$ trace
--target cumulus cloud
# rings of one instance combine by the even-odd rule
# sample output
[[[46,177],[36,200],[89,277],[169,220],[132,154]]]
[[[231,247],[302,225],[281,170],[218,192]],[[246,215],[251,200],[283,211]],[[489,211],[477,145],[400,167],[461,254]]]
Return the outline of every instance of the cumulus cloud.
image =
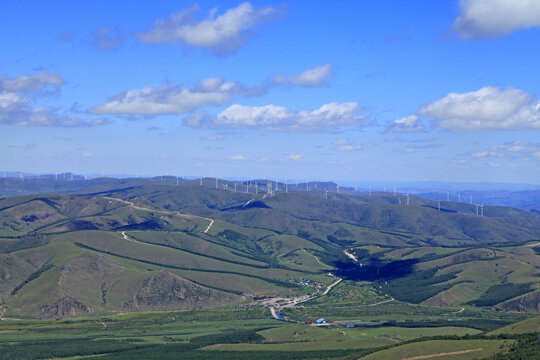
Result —
[[[290,160],[299,160],[301,159],[301,155],[299,154],[291,154],[287,156],[287,159]]]
[[[187,113],[204,106],[219,106],[231,102],[233,99],[234,95],[240,94],[248,96],[256,96],[264,94],[266,90],[260,87],[246,88],[241,84],[237,82],[226,82],[219,78],[208,78],[200,81],[197,85],[192,88],[182,86],[168,85],[164,85],[156,88],[152,87],[147,87],[127,91],[114,96],[104,104],[92,107],[89,112],[95,114],[151,115],[168,114],[180,114]]]
[[[389,125],[389,130],[397,132],[416,132],[423,131],[424,127],[422,123],[415,114],[395,120]]]
[[[475,39],[498,38],[508,35],[518,30],[540,26],[540,2],[535,0],[460,0],[461,15],[456,20],[451,29],[456,32],[464,39]]]
[[[437,119],[436,125],[444,129],[456,132],[467,131],[496,130],[509,130],[540,129],[540,102],[534,100],[534,96],[519,89],[510,88],[502,90],[496,87],[485,87],[476,91],[464,93],[450,93],[445,97],[422,107],[417,111],[417,115]]]
[[[14,92],[31,93],[36,93],[48,88],[56,90],[66,83],[58,73],[51,73],[46,71],[42,71],[35,74],[29,75],[23,75],[15,78],[11,78],[6,76],[0,76],[0,91],[5,92],[10,92],[14,95]]]
[[[96,119],[92,121],[87,121],[59,113],[58,109],[50,106],[35,106],[34,104],[39,96],[44,96],[49,95],[47,90],[56,91],[65,83],[59,74],[42,71],[36,74],[30,75],[23,75],[16,78],[11,78],[4,76],[0,76],[0,124],[19,126],[53,126],[66,127],[95,126],[107,123],[107,119]]]
[[[359,126],[363,121],[365,117],[361,114],[362,110],[356,102],[341,103],[333,102],[323,105],[318,109],[300,111],[276,105],[254,106],[233,105],[224,110],[216,116],[211,116],[201,111],[192,113],[184,118],[184,124],[191,127],[253,128],[276,131],[330,131],[338,127]]]
[[[256,9],[248,1],[226,11],[221,15],[217,16],[217,8],[212,9],[206,19],[199,21],[194,17],[199,7],[195,6],[173,14],[164,20],[157,20],[151,30],[137,34],[138,38],[143,42],[151,44],[160,44],[164,43],[171,44],[183,43],[187,46],[209,49],[214,53],[222,55],[230,53],[238,49],[251,37],[253,29],[262,23],[276,19],[282,16],[283,10],[270,7]]]
[[[100,51],[115,51],[123,44],[124,40],[123,36],[118,29],[104,28],[105,29],[96,30],[90,35],[89,44],[96,49]]]
[[[317,87],[324,86],[328,77],[332,74],[333,65],[329,63],[327,64],[307,70],[298,75],[292,75],[278,74],[272,78],[272,83],[275,85],[292,85],[304,87]]]

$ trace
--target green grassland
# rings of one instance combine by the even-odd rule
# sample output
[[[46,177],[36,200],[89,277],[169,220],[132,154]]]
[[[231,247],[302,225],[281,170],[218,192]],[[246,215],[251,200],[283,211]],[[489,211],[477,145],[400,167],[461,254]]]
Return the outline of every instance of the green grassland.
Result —
[[[429,359],[429,355],[446,354],[443,358],[453,360],[457,359],[462,360],[469,360],[485,358],[499,352],[505,344],[506,340],[488,340],[482,339],[480,340],[438,340],[426,341],[404,345],[371,354],[361,358],[367,360],[384,360],[410,358],[414,358],[420,356],[425,356]]]
[[[208,359],[215,358],[236,359],[251,358],[276,359],[355,359],[370,353],[368,359],[384,359],[399,358],[405,352],[408,357],[460,351],[459,355],[447,358],[460,359],[483,358],[501,352],[507,352],[515,341],[522,341],[510,334],[505,338],[496,338],[464,323],[426,324],[414,326],[402,323],[384,325],[380,319],[389,320],[393,315],[380,306],[371,311],[381,315],[377,324],[367,321],[352,328],[347,328],[345,323],[336,322],[325,328],[269,319],[269,311],[260,307],[254,307],[145,313],[105,317],[95,317],[67,320],[0,320],[0,349],[3,359],[68,359],[73,358],[96,359],[126,359],[130,358],[159,359]],[[511,321],[505,313],[477,311],[465,315],[474,316],[484,315],[486,319],[475,319],[477,328],[489,317]],[[527,332],[538,323],[538,318],[532,318],[513,325],[516,332]],[[402,306],[398,311],[412,318],[420,319],[425,313],[413,307]],[[454,310],[446,308],[433,311],[440,314]],[[435,333],[442,338],[438,339],[429,338]]]
[[[518,334],[537,333],[539,329],[540,323],[540,316],[536,316],[507,326],[497,329],[488,333],[488,335],[511,334]]]

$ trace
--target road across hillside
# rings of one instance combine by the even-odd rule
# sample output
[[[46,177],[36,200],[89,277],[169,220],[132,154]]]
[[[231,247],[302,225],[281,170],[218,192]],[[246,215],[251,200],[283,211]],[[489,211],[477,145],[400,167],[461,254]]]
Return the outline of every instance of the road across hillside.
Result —
[[[134,209],[165,214],[181,216],[181,217],[202,219],[206,220],[210,222],[207,228],[202,232],[206,233],[209,231],[214,223],[214,220],[209,218],[188,214],[183,214],[178,211],[174,212],[163,210],[148,208],[135,205],[133,202],[121,199],[110,197],[102,197],[109,200],[118,201],[130,206]]]

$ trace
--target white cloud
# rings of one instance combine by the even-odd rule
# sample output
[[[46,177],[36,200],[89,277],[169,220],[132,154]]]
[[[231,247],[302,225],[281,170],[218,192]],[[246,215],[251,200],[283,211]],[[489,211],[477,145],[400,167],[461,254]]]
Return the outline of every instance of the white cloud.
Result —
[[[151,30],[137,35],[142,42],[153,44],[159,44],[163,43],[174,44],[181,42],[188,46],[206,48],[217,54],[228,54],[240,48],[251,35],[252,30],[259,24],[279,18],[283,14],[282,10],[270,7],[255,9],[248,1],[226,11],[223,15],[216,16],[217,8],[212,9],[208,17],[200,22],[194,18],[199,7],[195,6],[173,14],[164,20],[157,20]]]
[[[464,39],[475,39],[498,38],[508,35],[518,30],[540,26],[540,1],[534,0],[460,0],[461,15],[456,20],[451,29],[456,32]]]
[[[241,84],[237,82],[226,82],[219,78],[208,78],[200,81],[197,85],[192,88],[170,85],[166,85],[156,88],[147,86],[141,89],[135,89],[124,92],[112,97],[104,104],[92,107],[89,112],[95,114],[116,114],[139,115],[178,114],[187,113],[204,106],[219,106],[231,102],[235,94],[242,94],[248,96],[262,95],[267,89],[260,87],[246,88]]]
[[[51,73],[44,71],[42,71],[32,75],[23,75],[16,78],[11,78],[4,76],[0,76],[0,91],[16,92],[31,93],[39,92],[48,87],[55,89],[57,89],[64,84],[64,81],[58,73]]]
[[[361,150],[365,147],[362,145],[344,145],[338,148],[340,149],[337,150],[344,151],[350,151]]]
[[[277,75],[272,78],[272,83],[275,85],[294,85],[304,87],[319,87],[325,85],[328,77],[332,74],[333,65],[329,63],[327,64],[307,70],[298,75],[289,75],[281,74]]]
[[[415,114],[395,120],[389,125],[389,130],[397,132],[416,132],[423,131],[424,127],[422,123]]]
[[[339,127],[358,126],[363,122],[364,118],[361,114],[362,110],[356,102],[342,103],[333,102],[326,104],[315,110],[297,110],[275,105],[255,106],[232,105],[214,117],[202,112],[196,112],[184,117],[184,125],[195,127],[241,127],[277,131],[329,131]]]
[[[404,152],[407,153],[414,153],[415,151],[416,150],[412,147],[408,147],[404,149]]]
[[[224,136],[222,135],[213,135],[211,136],[206,136],[202,138],[202,140],[211,141],[216,141],[224,139]]]
[[[30,107],[28,103],[29,99],[25,98],[24,101],[19,101],[6,104],[0,100],[0,124],[28,127],[29,126],[69,127],[99,126],[107,124],[109,120],[103,119],[96,119],[91,121],[87,121],[59,113],[57,108],[46,106],[42,106],[35,108]],[[0,93],[0,99],[4,97],[5,93]]]
[[[59,74],[42,71],[36,74],[30,75],[23,75],[16,78],[11,78],[4,76],[0,76],[0,124],[19,126],[50,126],[67,127],[96,126],[105,124],[109,121],[105,119],[96,119],[92,121],[87,121],[69,116],[65,114],[59,114],[58,109],[48,106],[32,106],[39,96],[49,95],[48,90],[56,91],[65,83]]]
[[[357,145],[351,144],[346,140],[345,139],[341,139],[333,142],[334,145],[342,145],[337,148],[337,150],[342,151],[355,151],[362,150],[366,147],[368,146],[372,146],[376,145],[372,142],[365,142]]]
[[[495,153],[488,151],[483,151],[479,152],[473,153],[473,156],[476,157],[481,158],[485,158],[491,155],[495,155]]]
[[[231,160],[245,160],[245,157],[241,155],[236,155],[234,156],[229,156],[228,159]]]
[[[520,159],[528,159],[532,156],[537,158],[540,153],[540,143],[534,143],[516,140],[516,141],[509,142],[494,146],[486,150],[481,151],[473,153],[472,156],[476,158],[481,160],[497,158]]]
[[[301,159],[301,155],[299,154],[291,154],[287,156],[287,159],[292,160],[299,160]]]
[[[534,152],[534,157],[538,158],[539,160],[540,158],[540,151],[539,151],[535,153]]]
[[[422,107],[417,111],[417,115],[438,119],[437,126],[456,132],[465,131],[498,130],[509,130],[540,129],[540,102],[534,101],[534,95],[526,93],[522,90],[510,88],[503,90],[493,87],[485,87],[476,91],[465,93],[450,93],[445,97]]]

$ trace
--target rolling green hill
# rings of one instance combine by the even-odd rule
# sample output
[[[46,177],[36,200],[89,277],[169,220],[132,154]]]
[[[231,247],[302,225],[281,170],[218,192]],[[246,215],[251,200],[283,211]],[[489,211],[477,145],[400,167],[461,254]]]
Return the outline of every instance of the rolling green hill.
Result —
[[[435,306],[486,307],[509,311],[538,312],[540,257],[535,249],[540,238],[540,215],[507,207],[484,207],[484,216],[476,216],[476,207],[463,203],[445,202],[437,203],[412,196],[407,206],[406,196],[378,193],[369,196],[345,188],[338,193],[331,182],[286,187],[282,184],[272,184],[273,194],[267,194],[267,181],[232,182],[210,179],[187,181],[165,177],[150,179],[96,179],[72,189],[67,184],[61,191],[78,191],[82,194],[30,195],[0,199],[0,297],[5,316],[72,317],[140,311],[204,308],[252,303],[255,295],[290,297],[319,292],[335,280],[328,272],[345,280],[336,289],[331,303],[350,303],[358,300],[376,302],[382,299]]]

